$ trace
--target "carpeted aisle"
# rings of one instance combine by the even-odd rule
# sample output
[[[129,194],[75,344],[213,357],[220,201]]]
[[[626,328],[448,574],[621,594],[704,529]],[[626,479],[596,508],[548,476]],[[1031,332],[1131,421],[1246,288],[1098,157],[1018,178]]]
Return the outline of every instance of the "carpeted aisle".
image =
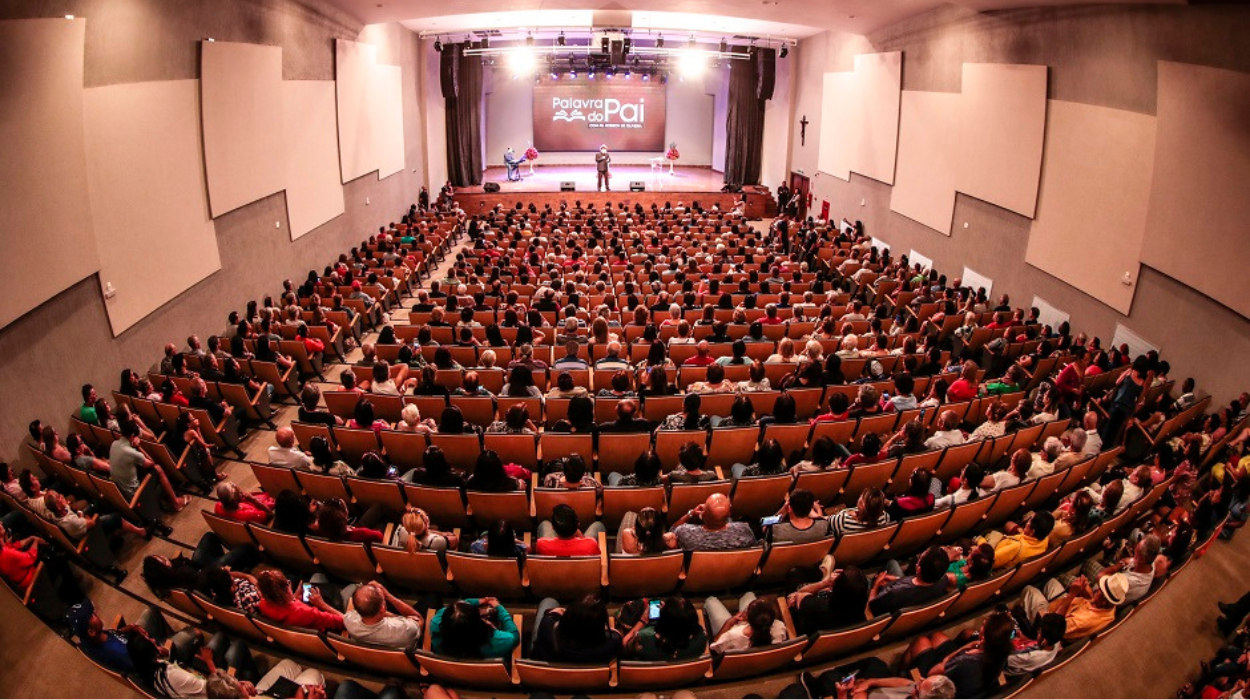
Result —
[[[1215,602],[1235,600],[1250,588],[1250,533],[1240,532],[1232,541],[1217,541],[1205,556],[1193,562],[1172,581],[1144,608],[1136,613],[1117,630],[1079,656],[1060,671],[1026,688],[1020,698],[1173,698],[1178,689],[1197,675],[1200,662],[1210,659],[1223,642],[1214,623],[1219,614]]]

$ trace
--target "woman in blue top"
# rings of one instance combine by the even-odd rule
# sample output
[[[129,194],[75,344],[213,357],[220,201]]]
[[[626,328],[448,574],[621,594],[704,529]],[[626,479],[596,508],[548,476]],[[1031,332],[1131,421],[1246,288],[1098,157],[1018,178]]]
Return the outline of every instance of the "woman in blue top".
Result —
[[[520,633],[509,612],[493,597],[479,599],[473,598],[453,603],[438,611],[430,622],[431,645],[434,652],[442,655],[463,658],[497,658],[507,656],[520,642]]]

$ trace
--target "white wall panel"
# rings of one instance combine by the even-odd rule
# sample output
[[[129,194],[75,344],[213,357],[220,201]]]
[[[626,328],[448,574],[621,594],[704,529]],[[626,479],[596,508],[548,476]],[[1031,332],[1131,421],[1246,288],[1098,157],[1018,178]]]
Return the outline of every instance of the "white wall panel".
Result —
[[[344,212],[345,208],[343,188],[340,182],[335,114],[335,89],[333,81],[285,81],[282,86],[286,156],[286,200],[291,240],[296,239]]]
[[[903,91],[901,99],[901,118],[896,179],[891,192],[890,209],[944,234],[950,235],[956,195],[956,164],[958,149],[960,106],[961,95],[954,93]]]
[[[964,63],[962,72],[959,164],[957,190],[1030,218],[1034,217],[1040,180],[1047,105],[1047,66],[1033,65],[976,64]]]

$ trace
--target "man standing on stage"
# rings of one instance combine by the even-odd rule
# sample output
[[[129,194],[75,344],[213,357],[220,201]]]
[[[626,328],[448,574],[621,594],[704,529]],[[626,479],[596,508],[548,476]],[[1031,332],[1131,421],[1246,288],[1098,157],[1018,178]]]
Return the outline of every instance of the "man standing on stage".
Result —
[[[597,189],[610,191],[610,174],[609,165],[611,159],[606,145],[602,145],[595,157],[597,169]]]

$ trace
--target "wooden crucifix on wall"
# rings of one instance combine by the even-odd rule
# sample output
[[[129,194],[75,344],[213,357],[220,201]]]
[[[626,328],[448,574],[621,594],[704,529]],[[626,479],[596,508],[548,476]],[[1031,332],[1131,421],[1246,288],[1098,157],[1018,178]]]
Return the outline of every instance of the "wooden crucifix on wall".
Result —
[[[801,129],[801,145],[805,146],[806,128],[809,123],[809,121],[806,117],[804,114],[800,121]]]

